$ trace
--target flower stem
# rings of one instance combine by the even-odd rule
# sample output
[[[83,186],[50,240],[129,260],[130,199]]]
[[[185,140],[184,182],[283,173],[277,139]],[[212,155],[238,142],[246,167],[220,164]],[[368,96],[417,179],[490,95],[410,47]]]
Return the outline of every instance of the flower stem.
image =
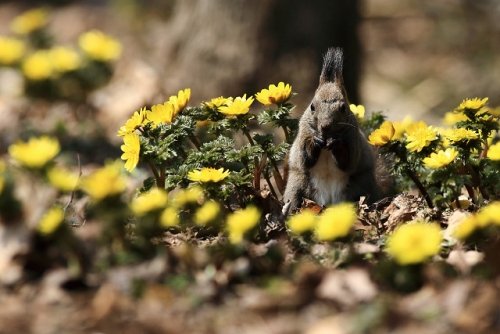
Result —
[[[160,168],[160,181],[158,185],[158,188],[165,189],[165,185],[166,177],[165,170],[164,168]]]
[[[405,148],[398,149],[396,146],[394,151],[396,154],[405,165],[404,166],[404,170],[405,172],[410,178],[417,187],[424,198],[429,208],[434,208],[434,206],[430,197],[426,189],[423,185],[414,171],[408,167],[407,152]]]
[[[250,145],[254,146],[256,145],[249,132],[248,133],[248,129],[246,127],[242,129],[243,132],[250,144]],[[253,184],[255,189],[260,189],[260,173],[254,173],[254,180]],[[259,168],[259,161],[257,157],[254,157],[254,167],[256,172]]]
[[[251,133],[249,133],[247,128],[243,128],[242,130],[244,134],[247,138],[249,142],[252,146],[255,146],[255,143],[250,134]]]
[[[200,150],[201,145],[199,141],[196,137],[197,136],[191,135],[190,134],[189,138],[191,142],[199,152],[201,149]]]
[[[468,184],[466,184],[464,185],[473,204],[474,203],[475,205],[476,201],[475,198],[475,194],[472,186]]]
[[[156,167],[151,161],[148,161],[147,163],[151,170],[155,179],[155,181],[158,187],[159,187],[160,181],[160,176]]]
[[[260,189],[260,180],[262,168],[261,166],[256,164],[255,167],[255,168],[252,174],[253,174],[253,185],[254,189]],[[258,162],[256,158],[254,158],[255,163],[257,163]],[[249,173],[251,173],[250,170]],[[261,163],[262,165],[262,160]]]
[[[290,136],[288,131],[285,125],[282,126],[284,133],[285,137],[285,141],[290,144],[291,144],[290,140]]]
[[[428,207],[430,208],[434,208],[434,206],[430,197],[427,191],[416,175],[412,169],[406,168],[406,172],[409,177],[410,177],[417,187],[427,203]]]
[[[270,159],[272,165],[275,172],[273,173],[276,183],[277,186],[280,193],[281,194],[283,194],[285,186],[283,178],[276,163],[273,159]]]
[[[484,188],[482,184],[480,175],[479,173],[473,166],[469,165],[467,167],[472,178],[472,181],[474,185],[478,188],[482,196],[485,200],[488,200],[489,199],[489,195],[487,191]]]
[[[484,146],[480,154],[479,158],[482,159],[486,158],[489,148],[488,141],[486,140],[488,139],[484,140]]]
[[[273,186],[272,185],[271,181],[269,177],[266,173],[264,173],[264,177],[267,183],[272,194],[275,198],[279,198],[277,196],[277,194]]]

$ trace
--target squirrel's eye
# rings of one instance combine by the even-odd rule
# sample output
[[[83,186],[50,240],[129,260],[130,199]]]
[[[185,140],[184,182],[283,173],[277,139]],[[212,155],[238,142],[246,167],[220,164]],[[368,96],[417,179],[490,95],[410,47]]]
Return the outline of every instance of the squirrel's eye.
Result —
[[[311,104],[310,107],[311,111],[315,112],[313,111],[315,111],[315,107],[314,104]]]

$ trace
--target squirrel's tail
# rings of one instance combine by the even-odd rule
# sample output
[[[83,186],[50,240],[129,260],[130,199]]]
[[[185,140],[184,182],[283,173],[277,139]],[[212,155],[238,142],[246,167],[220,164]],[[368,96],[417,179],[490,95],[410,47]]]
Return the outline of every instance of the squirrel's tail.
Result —
[[[323,65],[320,77],[320,84],[327,82],[333,82],[337,79],[342,79],[343,61],[343,49],[339,47],[332,47],[327,50],[327,52],[324,56]]]

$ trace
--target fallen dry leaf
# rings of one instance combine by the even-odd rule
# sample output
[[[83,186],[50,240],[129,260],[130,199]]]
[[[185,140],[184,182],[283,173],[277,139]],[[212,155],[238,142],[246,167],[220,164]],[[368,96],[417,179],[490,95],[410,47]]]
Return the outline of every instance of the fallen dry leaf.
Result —
[[[316,214],[320,214],[323,209],[323,207],[315,202],[311,200],[307,199],[304,199],[301,207],[300,212],[301,212],[307,209],[308,210],[310,210]]]
[[[328,272],[324,277],[316,292],[318,297],[320,298],[332,300],[346,306],[351,306],[361,302],[365,302],[373,299],[377,294],[378,290],[371,280],[367,271],[360,268],[350,268],[346,270],[337,270]]]
[[[353,333],[352,324],[353,323],[351,317],[344,315],[337,315],[325,318],[315,323],[309,328],[304,332],[307,334],[346,334]]]
[[[444,239],[452,243],[456,243],[457,240],[453,237],[453,233],[456,228],[466,217],[470,216],[470,213],[460,210],[454,210],[449,216],[446,222],[447,226],[443,234]]]
[[[446,262],[454,266],[461,272],[465,274],[469,273],[474,266],[483,261],[485,256],[484,253],[474,250],[466,251],[460,249],[456,250],[452,250],[447,258]]]
[[[9,285],[13,284],[22,278],[23,271],[22,262],[17,260],[17,257],[28,252],[29,248],[29,236],[27,228],[22,225],[6,225],[0,224],[0,285]]]

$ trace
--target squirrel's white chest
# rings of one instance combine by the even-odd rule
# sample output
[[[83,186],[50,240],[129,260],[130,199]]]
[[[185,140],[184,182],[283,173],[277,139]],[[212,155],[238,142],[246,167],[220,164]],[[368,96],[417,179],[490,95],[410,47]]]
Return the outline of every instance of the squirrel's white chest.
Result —
[[[313,198],[315,202],[321,205],[326,205],[341,202],[344,198],[344,190],[348,182],[349,177],[348,174],[338,168],[337,163],[333,155],[328,151],[322,150],[317,162],[310,170],[311,183],[315,191]]]

